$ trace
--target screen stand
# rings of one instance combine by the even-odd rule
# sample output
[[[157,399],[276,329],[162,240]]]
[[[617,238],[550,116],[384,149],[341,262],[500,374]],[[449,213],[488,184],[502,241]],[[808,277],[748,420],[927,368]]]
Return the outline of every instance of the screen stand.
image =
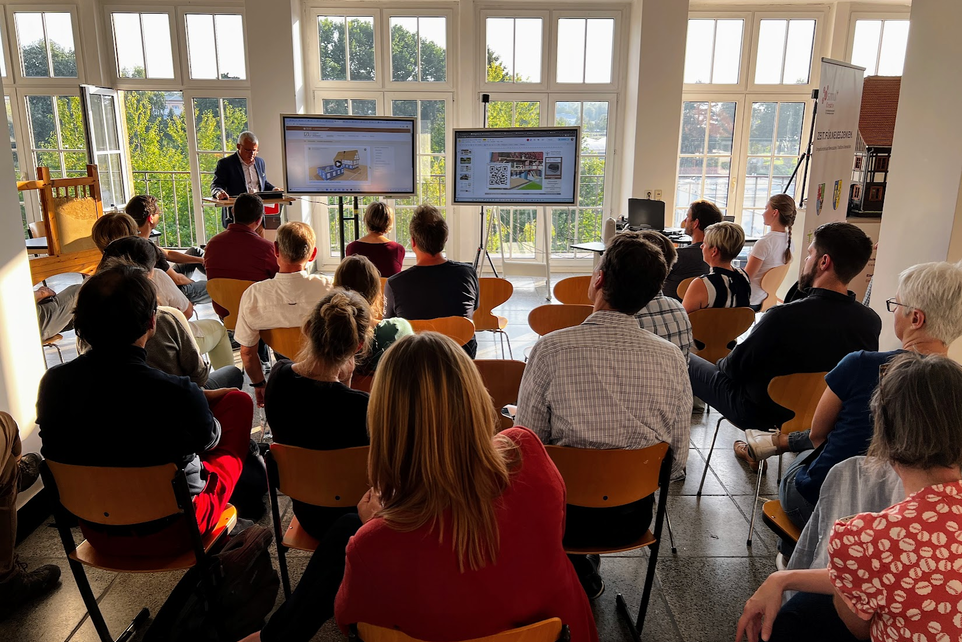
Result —
[[[492,217],[485,217],[485,206],[480,207],[480,228],[479,243],[473,263],[473,267],[480,278],[484,268],[484,259],[486,259],[491,268],[495,278],[499,277],[492,258],[490,254],[486,249],[491,227]]]
[[[345,222],[353,221],[354,225],[354,239],[360,238],[359,229],[359,223],[360,219],[359,208],[359,202],[358,197],[353,197],[353,215],[349,217],[345,216],[344,201],[344,197],[339,195],[338,200],[339,228],[340,232],[340,251],[342,259],[345,257]]]

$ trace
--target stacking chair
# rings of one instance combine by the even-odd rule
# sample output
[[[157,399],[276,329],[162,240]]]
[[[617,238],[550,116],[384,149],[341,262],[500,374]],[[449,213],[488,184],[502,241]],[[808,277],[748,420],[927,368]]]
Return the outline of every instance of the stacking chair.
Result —
[[[367,463],[369,446],[323,451],[272,443],[265,459],[267,464],[272,513],[282,585],[287,599],[292,595],[285,551],[290,548],[313,552],[319,542],[308,534],[294,516],[282,536],[277,492],[281,491],[293,500],[324,507],[350,508],[355,506],[369,489]]]
[[[275,353],[279,354],[294,360],[306,343],[307,339],[300,327],[289,327],[287,328],[278,328],[267,330],[261,330],[260,335],[263,340]]]
[[[498,333],[501,340],[502,359],[505,356],[504,342],[507,338],[508,354],[513,358],[509,337],[505,330],[508,323],[508,318],[492,314],[492,309],[507,302],[513,293],[513,285],[506,279],[500,278],[484,277],[479,279],[479,307],[472,316],[476,331],[481,331]]]
[[[546,450],[562,475],[567,491],[567,504],[597,508],[620,506],[634,502],[658,492],[658,498],[654,533],[650,529],[636,541],[621,547],[564,547],[567,554],[601,554],[622,552],[650,546],[650,551],[645,582],[637,619],[631,618],[625,598],[619,593],[616,599],[617,611],[625,622],[634,640],[640,642],[646,614],[651,595],[659,549],[666,512],[671,467],[673,459],[669,444],[662,442],[646,448],[635,450],[609,450],[579,449],[546,445]]]
[[[593,307],[589,305],[577,304],[549,304],[536,307],[529,313],[528,323],[532,330],[540,336],[545,335],[556,330],[579,325],[593,312]]]
[[[212,300],[228,311],[228,315],[221,320],[228,330],[235,330],[241,295],[255,282],[235,279],[215,278],[207,281],[207,290]]]
[[[592,276],[579,276],[569,277],[557,282],[553,289],[554,298],[563,304],[573,304],[592,305],[591,300],[587,297],[587,292],[591,277]]]
[[[779,427],[779,432],[786,433],[809,429],[818,403],[827,385],[825,381],[826,371],[815,373],[799,373],[775,377],[769,382],[768,393],[773,402],[794,412],[794,416]],[[756,484],[755,500],[753,503],[747,545],[751,547],[755,517],[760,491],[762,471],[760,467]],[[781,456],[779,456],[778,481],[781,482]]]
[[[512,420],[501,415],[500,411],[506,404],[516,404],[525,367],[525,363],[521,361],[509,360],[480,360],[474,362],[493,401],[495,410],[501,423],[501,429],[510,428],[513,424]]]
[[[570,634],[567,625],[563,625],[559,618],[552,618],[537,623],[488,636],[462,641],[466,642],[570,642]],[[363,623],[351,624],[349,636],[350,642],[424,642],[407,635],[395,629],[390,629]]]
[[[690,285],[697,277],[690,277],[681,281],[677,287],[676,292],[679,298],[683,299]]]
[[[56,523],[69,565],[89,615],[101,642],[114,642],[84,570],[84,565],[115,572],[136,573],[168,572],[187,569],[200,575],[201,586],[210,596],[211,582],[209,570],[212,560],[208,552],[236,525],[237,513],[229,504],[212,532],[202,536],[199,530],[184,471],[173,464],[145,467],[101,467],[70,465],[47,459],[41,463],[41,475],[53,505]],[[132,556],[112,554],[110,550],[98,550],[85,541],[77,547],[70,529],[71,515],[88,522],[110,526],[123,526],[145,523],[181,514],[187,526],[192,548],[179,556]],[[116,641],[125,642],[149,616],[149,610],[144,607]]]
[[[57,334],[49,338],[42,340],[42,347],[44,348],[51,347],[55,349],[58,355],[61,364],[63,364],[64,360],[61,348],[58,344],[63,338],[62,334]]]
[[[453,316],[422,320],[408,320],[415,333],[419,333],[429,331],[434,331],[449,337],[462,346],[466,344],[474,337],[475,329],[474,323],[468,318],[457,316]]]
[[[767,297],[763,301],[761,305],[761,311],[765,311],[779,303],[776,292],[787,274],[789,267],[789,263],[769,269],[762,277],[760,283],[762,290],[766,291]]]
[[[762,506],[762,517],[763,521],[775,534],[784,539],[789,539],[797,543],[801,535],[801,531],[788,517],[782,508],[779,500],[767,500]]]

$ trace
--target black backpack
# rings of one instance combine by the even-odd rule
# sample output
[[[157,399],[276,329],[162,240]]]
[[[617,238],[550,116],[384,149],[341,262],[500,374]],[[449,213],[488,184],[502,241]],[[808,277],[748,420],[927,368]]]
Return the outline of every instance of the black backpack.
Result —
[[[144,642],[177,641],[205,641],[234,642],[263,628],[266,616],[273,610],[279,588],[279,577],[272,564],[269,551],[273,538],[270,529],[254,525],[230,539],[221,552],[214,556],[209,572],[213,587],[211,603],[207,603],[198,573],[188,572],[168,598],[144,637]]]

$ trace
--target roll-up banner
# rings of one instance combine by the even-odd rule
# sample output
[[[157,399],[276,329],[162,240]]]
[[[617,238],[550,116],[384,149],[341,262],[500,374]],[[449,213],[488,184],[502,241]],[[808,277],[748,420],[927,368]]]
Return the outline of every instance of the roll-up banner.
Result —
[[[807,199],[805,213],[803,253],[811,241],[814,229],[823,223],[846,220],[858,128],[864,73],[864,68],[822,57],[817,113],[813,139]],[[800,261],[800,272],[804,265],[804,261]]]

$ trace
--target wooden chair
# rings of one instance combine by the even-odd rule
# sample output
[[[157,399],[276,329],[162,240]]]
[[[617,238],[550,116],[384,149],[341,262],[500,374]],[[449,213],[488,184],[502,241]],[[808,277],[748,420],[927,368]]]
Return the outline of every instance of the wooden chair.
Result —
[[[474,323],[468,318],[457,316],[453,316],[422,320],[408,320],[415,333],[419,333],[429,331],[437,332],[446,336],[452,339],[457,343],[462,346],[466,344],[474,337],[475,329]]]
[[[760,283],[761,289],[766,292],[767,296],[762,302],[760,311],[764,311],[778,304],[779,302],[776,292],[787,274],[789,267],[789,263],[769,269],[762,277]]]
[[[793,412],[794,416],[779,427],[779,432],[784,433],[810,429],[817,405],[827,385],[825,381],[826,371],[816,373],[799,373],[775,377],[770,382],[768,388],[769,397],[777,404]],[[760,467],[756,484],[755,500],[753,504],[747,545],[751,547],[755,516],[759,497],[762,472]],[[781,459],[779,455],[778,482],[781,482]]]
[[[278,328],[260,331],[261,338],[274,352],[292,360],[295,359],[307,342],[307,338],[300,327],[291,327],[287,328]]]
[[[777,535],[783,539],[789,539],[797,543],[801,534],[801,530],[790,520],[782,508],[779,500],[768,500],[762,504],[762,514],[763,522]]]
[[[697,277],[690,277],[681,281],[677,287],[676,292],[679,298],[683,300],[686,293],[690,285]]]
[[[581,324],[593,311],[593,307],[589,305],[573,304],[549,304],[536,307],[528,314],[528,323],[532,330],[540,336],[545,335],[556,330]]]
[[[577,276],[565,278],[555,284],[553,291],[554,298],[563,304],[572,304],[593,305],[592,301],[587,297],[587,292],[591,277],[592,276]]]
[[[666,512],[672,457],[669,444],[663,442],[646,448],[635,450],[612,450],[578,449],[546,445],[546,450],[563,477],[567,491],[567,503],[571,505],[599,508],[620,506],[634,502],[658,492],[658,498],[654,532],[649,530],[636,541],[621,547],[572,547],[564,545],[567,554],[598,554],[622,552],[650,546],[646,577],[637,619],[631,618],[625,598],[619,593],[616,599],[617,611],[625,622],[635,641],[640,641],[651,595],[659,549]]]
[[[60,346],[58,345],[59,341],[63,340],[63,336],[61,334],[57,334],[52,337],[42,340],[42,347],[44,348],[51,347],[55,349],[58,355],[61,364],[63,364],[64,360],[62,352]]]
[[[500,411],[506,404],[516,404],[525,367],[525,363],[521,361],[509,360],[491,360],[481,359],[474,362],[493,401],[494,407],[501,424],[501,429],[511,428],[513,421],[501,415]]]
[[[246,290],[254,281],[220,278],[208,279],[206,288],[213,302],[228,311],[228,315],[221,320],[228,330],[235,330],[241,297]]]
[[[46,490],[53,505],[56,523],[70,568],[97,634],[102,642],[114,642],[85,573],[84,566],[117,572],[136,573],[177,571],[186,569],[198,574],[202,587],[210,595],[210,549],[235,526],[237,516],[236,509],[229,504],[212,531],[204,536],[200,534],[184,471],[172,463],[148,467],[100,467],[69,465],[46,459],[41,465],[41,472]],[[108,550],[96,549],[86,541],[77,546],[70,529],[73,516],[88,522],[110,526],[127,526],[167,518],[175,515],[182,515],[189,533],[191,548],[183,554],[167,556],[139,556],[117,555]],[[144,607],[119,638],[118,642],[127,641],[150,614]]]
[[[382,314],[376,318],[383,319],[383,310],[386,305],[385,292],[385,288],[387,281],[387,277],[380,277],[380,294],[382,306],[381,305]]]
[[[369,489],[367,465],[369,446],[323,451],[272,443],[265,459],[267,464],[272,513],[281,577],[285,596],[289,598],[291,593],[290,581],[286,561],[286,549],[290,548],[314,552],[319,542],[308,534],[294,516],[282,536],[277,492],[281,491],[293,500],[321,507],[348,508],[354,507]]]
[[[552,618],[533,624],[492,635],[464,641],[462,642],[570,642],[570,634],[567,625],[563,625],[559,618]],[[407,635],[400,631],[363,623],[358,623],[350,625],[349,641],[354,642],[424,642]]]
[[[507,338],[508,348],[508,354],[514,359],[510,344],[510,339],[505,330],[509,320],[505,317],[492,314],[492,309],[508,301],[513,293],[513,286],[507,279],[488,277],[479,278],[479,307],[475,312],[472,318],[476,331],[481,331],[497,333],[501,340],[502,359],[505,356],[504,342]]]

